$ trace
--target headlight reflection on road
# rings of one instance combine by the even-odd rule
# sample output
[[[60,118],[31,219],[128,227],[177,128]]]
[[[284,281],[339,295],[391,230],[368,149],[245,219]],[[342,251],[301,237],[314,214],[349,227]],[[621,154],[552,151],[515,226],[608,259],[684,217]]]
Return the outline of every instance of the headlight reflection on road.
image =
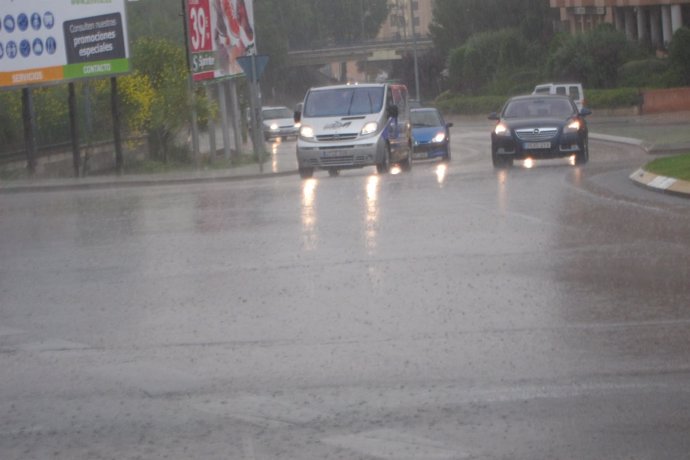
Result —
[[[497,172],[497,178],[498,192],[497,196],[499,209],[504,212],[507,208],[507,182],[508,172],[505,170],[501,170]]]
[[[366,216],[365,239],[366,248],[369,250],[373,250],[376,246],[377,241],[378,219],[378,202],[379,176],[373,175],[368,177],[366,188]]]
[[[447,165],[444,163],[442,163],[437,166],[435,171],[436,173],[437,178],[437,182],[442,185],[444,182],[446,175],[447,169]]]
[[[302,182],[302,206],[301,215],[303,239],[305,249],[309,250],[313,250],[317,247],[316,220],[316,215],[314,207],[316,194],[316,188],[318,184],[317,180],[312,178]]]
[[[391,166],[390,173],[392,175],[397,175],[401,173],[402,171],[401,167],[398,165]]]
[[[277,174],[278,170],[278,155],[277,157],[279,147],[280,145],[280,141],[278,138],[275,143],[272,144],[271,156],[272,164],[272,172]]]

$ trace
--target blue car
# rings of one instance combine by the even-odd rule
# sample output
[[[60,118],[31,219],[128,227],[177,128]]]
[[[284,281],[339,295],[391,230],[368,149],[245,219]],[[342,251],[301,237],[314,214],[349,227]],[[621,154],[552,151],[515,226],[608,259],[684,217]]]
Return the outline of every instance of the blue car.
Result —
[[[450,133],[449,129],[454,124],[445,122],[440,112],[434,108],[415,108],[410,111],[410,118],[412,126],[412,132],[413,150],[412,155],[413,159],[424,159],[441,158],[446,161],[449,161],[451,157],[450,148]]]

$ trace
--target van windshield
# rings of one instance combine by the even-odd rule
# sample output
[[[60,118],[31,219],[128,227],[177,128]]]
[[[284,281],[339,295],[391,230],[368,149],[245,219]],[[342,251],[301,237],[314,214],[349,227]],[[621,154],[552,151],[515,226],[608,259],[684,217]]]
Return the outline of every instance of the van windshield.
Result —
[[[380,87],[353,87],[311,91],[306,99],[304,109],[304,116],[309,117],[323,117],[357,115],[363,115],[381,112],[384,96],[384,86]]]

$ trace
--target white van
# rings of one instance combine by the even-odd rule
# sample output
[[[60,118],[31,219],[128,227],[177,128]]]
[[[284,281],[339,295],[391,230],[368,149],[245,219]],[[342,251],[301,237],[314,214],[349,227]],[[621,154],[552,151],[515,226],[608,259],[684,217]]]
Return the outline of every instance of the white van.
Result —
[[[379,173],[388,172],[391,164],[397,163],[406,171],[412,166],[411,130],[407,89],[404,85],[383,83],[344,85],[312,88],[306,94],[301,111],[295,112],[295,121],[301,124],[297,145],[297,156],[299,172],[302,178],[312,177],[315,169],[327,170],[331,176],[337,175],[340,170],[375,165]]]
[[[535,87],[532,94],[550,94],[567,95],[574,101],[579,111],[582,110],[585,105],[584,94],[582,84],[578,83],[546,83],[544,84],[540,84]]]

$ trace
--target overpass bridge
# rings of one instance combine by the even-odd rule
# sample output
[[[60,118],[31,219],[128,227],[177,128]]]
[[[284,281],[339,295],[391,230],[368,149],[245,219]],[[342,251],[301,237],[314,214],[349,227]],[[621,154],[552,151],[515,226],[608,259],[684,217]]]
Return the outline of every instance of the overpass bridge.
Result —
[[[294,67],[320,65],[349,61],[388,61],[401,59],[404,53],[414,51],[415,45],[418,52],[432,49],[434,45],[430,38],[422,37],[416,39],[408,38],[389,40],[368,41],[344,45],[335,45],[319,48],[303,50],[292,50],[288,52],[289,61],[287,66]]]

